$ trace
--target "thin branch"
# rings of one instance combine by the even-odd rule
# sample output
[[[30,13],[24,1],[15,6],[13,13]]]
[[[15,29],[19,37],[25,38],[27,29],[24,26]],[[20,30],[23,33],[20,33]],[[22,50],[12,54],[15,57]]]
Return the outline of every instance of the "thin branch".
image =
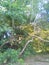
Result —
[[[9,43],[9,41],[7,41],[1,45],[0,47],[1,49],[4,45]]]
[[[44,42],[49,42],[49,40],[46,40],[38,36],[34,35],[34,37],[36,37],[40,40]],[[32,35],[32,37],[33,37],[33,36]]]
[[[22,55],[25,50],[27,46],[30,42],[33,42],[33,38],[32,40],[27,41],[25,45],[19,55],[20,57]]]

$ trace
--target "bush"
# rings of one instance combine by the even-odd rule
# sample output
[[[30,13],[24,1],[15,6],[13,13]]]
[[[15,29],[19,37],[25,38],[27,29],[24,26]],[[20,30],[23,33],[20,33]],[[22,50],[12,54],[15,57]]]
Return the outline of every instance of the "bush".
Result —
[[[3,53],[0,52],[0,64],[6,63],[11,62],[9,63],[21,62],[22,62],[20,58],[20,62],[18,58],[19,52],[21,50],[17,50],[17,51],[13,49],[8,49]]]

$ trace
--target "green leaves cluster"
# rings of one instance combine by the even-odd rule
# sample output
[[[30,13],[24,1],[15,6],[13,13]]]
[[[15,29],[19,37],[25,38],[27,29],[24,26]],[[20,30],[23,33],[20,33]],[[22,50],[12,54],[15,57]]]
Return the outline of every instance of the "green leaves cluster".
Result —
[[[19,58],[18,60],[19,50],[15,51],[17,50],[12,49],[8,49],[3,53],[0,52],[0,64],[3,63],[1,64],[5,63],[9,63],[7,62],[13,63],[18,62]]]

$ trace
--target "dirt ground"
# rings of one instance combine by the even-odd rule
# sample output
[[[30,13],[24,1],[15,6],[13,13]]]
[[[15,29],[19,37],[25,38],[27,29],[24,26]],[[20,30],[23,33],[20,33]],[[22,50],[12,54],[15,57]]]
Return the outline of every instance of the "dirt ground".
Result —
[[[49,55],[34,55],[36,56],[31,56],[26,58],[25,61],[24,65],[49,65]]]

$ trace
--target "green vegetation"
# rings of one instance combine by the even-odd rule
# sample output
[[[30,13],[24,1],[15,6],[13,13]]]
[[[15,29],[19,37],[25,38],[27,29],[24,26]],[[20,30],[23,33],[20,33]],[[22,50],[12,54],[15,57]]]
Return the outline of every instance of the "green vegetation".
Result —
[[[24,62],[23,58],[29,55],[30,55],[43,54],[41,53],[45,54],[47,53],[48,55],[49,51],[49,1],[46,1],[42,0],[44,1],[38,0],[0,0],[0,64],[17,63],[16,62],[20,63],[18,62],[22,63]]]

